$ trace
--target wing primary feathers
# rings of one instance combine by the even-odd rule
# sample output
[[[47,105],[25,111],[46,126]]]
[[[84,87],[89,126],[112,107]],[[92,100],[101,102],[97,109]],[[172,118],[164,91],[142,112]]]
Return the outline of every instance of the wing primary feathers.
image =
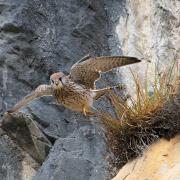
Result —
[[[71,68],[72,69],[77,65],[82,62],[92,57],[90,56],[92,55],[88,54],[86,55],[74,64]]]
[[[100,74],[100,72],[106,72],[111,70],[114,68],[115,68],[139,62],[142,61],[134,57],[122,56],[103,56],[101,57],[91,58],[85,59],[87,58],[84,58],[73,65],[71,69],[70,74],[71,79],[75,82],[79,82],[88,88],[94,89],[94,82],[99,78]]]
[[[88,54],[86,55],[81,59],[78,61],[79,63],[88,59],[92,57],[90,56],[92,55]]]
[[[50,85],[41,85],[39,86],[32,92],[26,96],[12,108],[6,112],[10,113],[14,112],[28,104],[30,102],[34,100],[35,99],[39,98],[43,96],[52,96],[53,94],[52,89]]]

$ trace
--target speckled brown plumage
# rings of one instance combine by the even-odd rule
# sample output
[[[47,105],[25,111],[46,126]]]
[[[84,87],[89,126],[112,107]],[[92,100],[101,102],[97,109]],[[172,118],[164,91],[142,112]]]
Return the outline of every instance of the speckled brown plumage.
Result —
[[[111,69],[129,64],[140,62],[137,58],[132,57],[114,56],[104,56],[106,57],[88,58],[84,58],[73,65],[70,71],[70,74],[66,76],[61,72],[56,73],[52,74],[50,78],[51,82],[51,85],[41,85],[34,91],[28,95],[18,103],[11,109],[7,112],[11,113],[16,111],[31,101],[37,98],[44,96],[54,96],[59,104],[61,104],[70,109],[76,111],[83,113],[86,115],[92,114],[91,108],[93,107],[93,101],[96,100],[112,88],[95,89],[95,81],[100,77],[100,73],[110,71]]]

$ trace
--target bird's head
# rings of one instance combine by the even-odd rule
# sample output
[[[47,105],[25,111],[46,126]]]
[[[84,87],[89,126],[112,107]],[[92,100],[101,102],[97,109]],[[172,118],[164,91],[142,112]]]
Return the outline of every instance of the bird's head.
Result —
[[[66,76],[61,72],[57,72],[59,73],[55,73],[50,76],[50,78],[51,86],[55,89],[61,89],[63,86],[63,78]]]

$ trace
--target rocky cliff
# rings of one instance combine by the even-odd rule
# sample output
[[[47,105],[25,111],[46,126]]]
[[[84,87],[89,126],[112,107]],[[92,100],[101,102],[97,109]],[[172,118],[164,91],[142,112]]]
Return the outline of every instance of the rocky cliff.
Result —
[[[49,75],[53,72],[61,70],[68,71],[74,62],[78,60],[88,53],[92,55],[110,55],[109,38],[114,36],[113,23],[110,17],[108,8],[103,0],[97,1],[74,1],[70,0],[66,1],[47,0],[47,1],[8,0],[0,1],[0,42],[1,46],[0,61],[1,84],[0,89],[1,94],[0,101],[0,111],[4,112],[38,85],[42,83],[49,83]],[[109,154],[107,151],[104,133],[102,128],[99,123],[95,123],[82,115],[70,111],[54,104],[52,99],[44,98],[44,99],[33,102],[21,111],[29,115],[33,120],[38,122],[46,135],[52,140],[54,144],[48,156],[42,165],[36,165],[30,160],[26,160],[23,155],[27,152],[20,150],[16,142],[12,141],[7,135],[3,133],[0,140],[3,148],[1,148],[1,169],[0,173],[1,179],[32,179],[47,179],[75,179],[79,180],[90,179],[109,179],[107,156],[108,158]],[[116,3],[119,7],[117,10],[121,9],[121,3]],[[24,147],[25,144],[21,141],[20,144]],[[16,128],[16,135],[20,132]],[[27,125],[22,125],[28,130]],[[15,137],[11,132],[11,137]],[[32,169],[31,171],[26,169]]]
[[[170,62],[179,57],[180,48],[179,37],[180,14],[179,10],[180,4],[178,0],[153,1],[149,0],[142,1],[124,0],[101,0],[97,1],[89,0],[69,0],[65,1],[59,0],[46,0],[42,1],[38,0],[0,0],[0,91],[1,95],[0,100],[0,110],[2,114],[4,112],[38,85],[42,83],[48,83],[50,73],[61,70],[68,71],[72,64],[85,55],[89,53],[96,56],[103,55],[119,55],[121,54],[135,56],[150,61],[158,63],[160,68]],[[33,120],[38,123],[40,128],[47,138],[51,141],[52,147],[47,157],[42,164],[38,162],[26,151],[2,131],[0,141],[0,179],[5,180],[26,179],[43,180],[60,180],[72,179],[75,180],[101,180],[110,179],[110,170],[112,169],[107,160],[111,154],[107,149],[103,126],[96,120],[85,118],[81,115],[70,111],[53,103],[53,99],[49,98],[43,98],[43,99],[33,102],[21,111]],[[111,82],[123,82],[127,83],[129,87],[133,87],[129,72],[126,67],[121,70],[115,70],[105,77]],[[136,70],[140,72],[144,64],[140,65],[136,65]]]
[[[149,78],[151,81],[154,77],[155,66],[159,72],[166,69],[168,66],[174,62],[174,60],[180,59],[180,41],[179,43],[180,35],[179,33],[180,29],[180,11],[179,13],[180,2],[176,0],[175,1],[167,0],[159,0],[155,1],[147,0],[143,1],[139,0],[127,0],[125,7],[125,16],[120,15],[116,29],[121,48],[124,54],[139,57],[145,61],[152,62],[148,65],[149,70],[151,70],[149,74]],[[129,78],[131,75],[128,68],[121,68],[119,73],[123,74],[123,80],[127,85],[129,87],[129,91],[132,92],[133,83],[132,78]],[[146,65],[142,63],[131,68],[134,68],[143,76],[144,71],[141,69],[145,69]]]

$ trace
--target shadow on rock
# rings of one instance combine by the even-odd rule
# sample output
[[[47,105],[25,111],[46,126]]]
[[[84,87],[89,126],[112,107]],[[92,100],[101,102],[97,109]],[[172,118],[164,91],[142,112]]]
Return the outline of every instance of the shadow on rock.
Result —
[[[1,123],[1,127],[10,138],[14,141],[34,159],[39,163],[42,164],[48,154],[50,149],[52,145],[51,143],[41,131],[38,127],[38,124],[34,121],[28,116],[22,113],[18,112],[18,113],[9,114],[5,114],[2,118]]]

